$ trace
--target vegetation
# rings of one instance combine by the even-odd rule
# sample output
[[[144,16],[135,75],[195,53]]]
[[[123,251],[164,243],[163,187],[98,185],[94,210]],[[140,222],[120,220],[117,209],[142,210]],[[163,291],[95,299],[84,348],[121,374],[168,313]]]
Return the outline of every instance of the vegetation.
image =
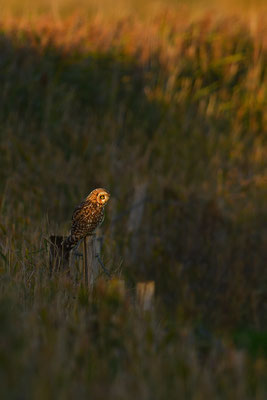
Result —
[[[172,3],[150,18],[137,14],[119,18],[71,8],[61,15],[57,8],[52,17],[37,12],[32,18],[23,10],[12,9],[0,23],[0,214],[0,371],[1,399],[53,398],[136,399],[265,399],[267,394],[267,341],[266,198],[267,194],[266,41],[264,16],[255,8],[252,19],[241,11],[232,15],[204,12],[194,15],[194,7],[178,8]],[[102,229],[104,236],[103,260],[114,277],[123,277],[127,284],[127,297],[122,298],[104,276],[99,278],[91,297],[81,286],[80,271],[72,267],[72,278],[61,272],[50,277],[45,239],[51,234],[67,234],[72,209],[93,187],[105,186],[112,194]],[[136,281],[154,279],[156,286],[156,303],[153,311],[144,314],[135,306],[132,295]]]

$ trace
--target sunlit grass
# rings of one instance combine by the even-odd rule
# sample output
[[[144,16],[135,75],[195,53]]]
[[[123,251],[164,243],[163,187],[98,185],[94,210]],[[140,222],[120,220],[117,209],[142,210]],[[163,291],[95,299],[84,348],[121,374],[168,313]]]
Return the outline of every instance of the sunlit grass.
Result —
[[[27,20],[44,15],[48,15],[55,21],[59,21],[74,14],[77,14],[83,17],[91,17],[95,15],[101,15],[108,19],[114,19],[130,16],[139,18],[142,20],[149,20],[162,11],[177,11],[182,12],[186,10],[189,17],[198,16],[202,13],[208,11],[225,15],[237,12],[243,16],[250,16],[256,12],[263,14],[266,9],[266,2],[263,0],[223,0],[219,2],[216,0],[149,0],[145,1],[137,0],[117,0],[114,8],[114,2],[110,0],[80,0],[78,6],[76,1],[72,0],[35,0],[26,0],[22,2],[17,0],[4,1],[1,6],[2,16],[12,16],[21,17]]]

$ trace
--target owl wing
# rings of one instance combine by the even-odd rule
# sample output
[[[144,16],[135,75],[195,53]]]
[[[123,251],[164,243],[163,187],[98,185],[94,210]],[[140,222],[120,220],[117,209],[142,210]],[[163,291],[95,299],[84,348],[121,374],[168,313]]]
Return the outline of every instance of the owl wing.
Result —
[[[99,226],[101,226],[105,218],[105,214],[103,210],[99,221]]]
[[[75,223],[82,222],[84,220],[85,214],[85,202],[82,202],[81,204],[76,207],[73,213],[72,218],[72,222]]]
[[[82,202],[79,206],[77,206],[73,213],[72,220],[72,226],[71,231],[73,235],[85,236],[92,233],[94,231],[101,221],[103,213],[103,209],[99,210],[95,208],[94,204],[86,202]]]
[[[73,213],[72,218],[72,224],[71,231],[72,235],[83,235],[86,230],[88,210],[88,205],[83,202],[78,206],[76,207]]]

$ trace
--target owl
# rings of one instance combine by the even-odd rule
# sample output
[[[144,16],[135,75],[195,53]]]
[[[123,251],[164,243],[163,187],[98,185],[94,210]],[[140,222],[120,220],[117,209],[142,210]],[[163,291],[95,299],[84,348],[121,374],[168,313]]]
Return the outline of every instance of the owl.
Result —
[[[92,191],[79,206],[76,207],[73,213],[72,220],[72,225],[70,234],[63,243],[63,248],[69,252],[74,248],[78,246],[79,242],[87,236],[93,233],[98,226],[103,222],[104,216],[104,209],[110,197],[109,192],[102,188],[97,188]]]

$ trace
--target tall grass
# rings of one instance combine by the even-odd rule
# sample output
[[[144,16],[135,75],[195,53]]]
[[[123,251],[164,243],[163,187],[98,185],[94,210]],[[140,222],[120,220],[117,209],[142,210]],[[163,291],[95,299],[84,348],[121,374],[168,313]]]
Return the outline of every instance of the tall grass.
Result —
[[[68,398],[79,397],[139,399],[193,398],[266,399],[266,297],[267,283],[266,260],[266,198],[267,192],[266,153],[266,42],[264,21],[257,15],[251,24],[236,16],[226,17],[206,13],[193,20],[189,11],[182,13],[170,8],[148,22],[135,16],[108,20],[99,16],[88,19],[76,16],[54,20],[41,16],[32,20],[12,17],[1,21],[0,130],[0,201],[1,205],[0,234],[0,316],[1,330],[0,353],[0,377],[2,398]],[[103,278],[99,279],[90,301],[80,285],[79,274],[73,280],[61,273],[50,280],[44,238],[53,233],[66,234],[73,208],[91,189],[98,186],[108,187],[112,195],[102,230],[105,241],[103,257],[106,265],[114,275],[125,277],[129,295],[123,300]],[[157,293],[155,310],[149,315],[139,314],[131,299],[136,280],[155,279]],[[138,187],[146,188],[140,224],[135,231],[130,227],[131,215]]]

